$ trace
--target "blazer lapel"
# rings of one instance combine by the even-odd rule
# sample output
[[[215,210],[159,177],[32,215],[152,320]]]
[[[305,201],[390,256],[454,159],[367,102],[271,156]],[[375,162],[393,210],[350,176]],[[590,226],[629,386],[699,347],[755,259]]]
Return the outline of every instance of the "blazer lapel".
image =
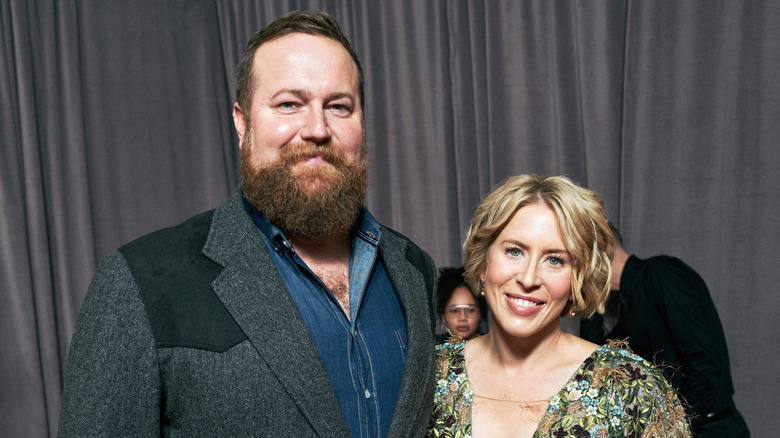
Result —
[[[384,265],[404,309],[407,322],[408,348],[399,393],[389,431],[389,436],[414,436],[416,426],[422,424],[427,425],[432,412],[434,368],[435,356],[430,304],[427,297],[430,292],[426,287],[423,275],[406,258],[407,241],[384,228],[381,236],[380,251]]]
[[[215,292],[254,346],[262,359],[300,409],[318,435],[327,436],[347,436],[349,432],[326,372],[318,355],[316,347],[296,307],[274,265],[258,231],[245,211],[239,188],[231,196],[215,213],[210,234],[203,253],[224,266],[224,270],[212,284]]]

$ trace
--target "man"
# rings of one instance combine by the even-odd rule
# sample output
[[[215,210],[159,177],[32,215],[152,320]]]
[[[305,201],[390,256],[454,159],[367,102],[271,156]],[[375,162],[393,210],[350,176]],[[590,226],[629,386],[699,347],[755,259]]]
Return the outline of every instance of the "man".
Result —
[[[622,246],[622,237],[617,229],[610,223],[615,240],[615,254],[612,265],[611,291],[606,304],[607,310],[603,316],[598,314],[581,322],[580,335],[591,342],[603,344],[606,339],[628,339],[629,345],[635,353],[660,366],[686,403],[694,437],[749,437],[747,426],[731,399],[734,391],[731,377],[725,336],[713,302],[704,281],[694,270],[677,258],[666,256],[656,256],[643,260],[628,254]]]
[[[356,436],[422,436],[431,414],[434,368],[435,268],[429,256],[400,234],[378,224],[363,206],[367,169],[361,68],[356,55],[334,19],[327,14],[294,12],[267,26],[252,37],[237,70],[237,100],[232,114],[240,141],[242,183],[221,206],[178,225],[143,237],[110,254],[97,270],[81,312],[71,347],[60,426],[60,436]]]

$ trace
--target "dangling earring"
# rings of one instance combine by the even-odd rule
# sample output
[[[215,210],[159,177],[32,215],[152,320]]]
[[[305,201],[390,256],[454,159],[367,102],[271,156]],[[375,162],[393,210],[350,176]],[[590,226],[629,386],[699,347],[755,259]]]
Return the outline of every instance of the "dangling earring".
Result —
[[[566,307],[568,307],[569,308],[568,313],[567,311],[569,317],[573,317],[572,318],[576,316],[576,313],[574,309],[574,302],[573,300],[569,300],[567,303]]]
[[[484,281],[481,278],[480,281],[480,289],[479,294],[484,297],[485,295]]]

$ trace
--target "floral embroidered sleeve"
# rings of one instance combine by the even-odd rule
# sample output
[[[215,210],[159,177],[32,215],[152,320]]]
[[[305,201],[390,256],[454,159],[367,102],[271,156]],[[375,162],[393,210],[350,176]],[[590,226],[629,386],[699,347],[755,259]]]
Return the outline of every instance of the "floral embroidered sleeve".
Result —
[[[558,438],[571,437],[690,437],[689,426],[682,407],[674,391],[659,371],[646,361],[624,349],[615,349],[603,346],[586,359],[566,386],[556,395],[551,398],[547,412],[536,435]]]
[[[455,343],[445,343],[438,346],[436,351],[437,357],[436,386],[434,398],[434,408],[427,436],[436,437],[443,437],[466,438],[471,436],[471,405],[473,392],[465,371],[465,360],[463,352],[464,341]]]

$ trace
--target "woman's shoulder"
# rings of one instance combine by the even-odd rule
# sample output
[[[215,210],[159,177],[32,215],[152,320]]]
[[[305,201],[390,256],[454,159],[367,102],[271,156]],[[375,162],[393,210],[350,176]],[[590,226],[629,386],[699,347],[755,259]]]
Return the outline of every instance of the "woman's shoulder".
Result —
[[[456,342],[452,343],[445,343],[436,347],[436,387],[437,399],[440,395],[443,399],[451,400],[453,393],[457,399],[464,397],[469,401],[465,404],[470,404],[470,397],[472,393],[471,385],[466,372],[466,365],[464,353],[464,348],[465,342]]]
[[[461,351],[462,353],[466,341],[450,339],[436,345],[436,353],[449,352],[454,352]]]
[[[624,342],[618,342],[614,341],[598,347],[586,362],[590,361],[594,368],[605,368],[610,369],[626,380],[640,380],[650,382],[661,386],[661,389],[666,390],[670,388],[669,384],[659,369],[640,356],[632,352]]]
[[[690,437],[684,411],[674,391],[657,368],[630,350],[625,344],[613,343],[597,347],[584,362],[564,388],[550,400],[550,415],[546,419],[545,430],[555,430],[568,424],[588,424],[591,436],[599,436],[607,430],[622,430],[624,434],[619,436]]]
[[[568,386],[576,384],[596,389],[600,392],[610,393],[617,390],[619,392],[633,388],[637,389],[641,388],[641,392],[649,394],[663,394],[671,390],[671,387],[661,372],[650,363],[641,357],[635,354],[624,344],[612,342],[606,345],[599,346],[592,354],[583,361]]]
[[[440,374],[445,374],[453,368],[461,368],[465,362],[464,349],[465,341],[452,342],[446,341],[445,342],[436,346],[436,350],[437,368]]]
[[[644,366],[653,366],[640,356],[632,352],[625,342],[619,341],[611,341],[606,344],[599,346],[594,352],[592,356],[594,360],[598,360],[608,362],[614,362],[635,363]]]
[[[629,429],[643,430],[648,436],[663,437],[690,437],[690,431],[683,407],[676,393],[659,369],[643,358],[633,353],[624,342],[611,342],[598,348],[589,359],[590,363],[584,367],[589,375],[592,387],[600,389],[599,393],[606,396],[614,407],[620,406],[621,417],[620,422]]]
[[[446,342],[436,347],[437,364],[436,379],[436,386],[434,394],[434,407],[428,436],[470,436],[471,418],[470,408],[472,401],[473,391],[465,371],[464,342]]]

